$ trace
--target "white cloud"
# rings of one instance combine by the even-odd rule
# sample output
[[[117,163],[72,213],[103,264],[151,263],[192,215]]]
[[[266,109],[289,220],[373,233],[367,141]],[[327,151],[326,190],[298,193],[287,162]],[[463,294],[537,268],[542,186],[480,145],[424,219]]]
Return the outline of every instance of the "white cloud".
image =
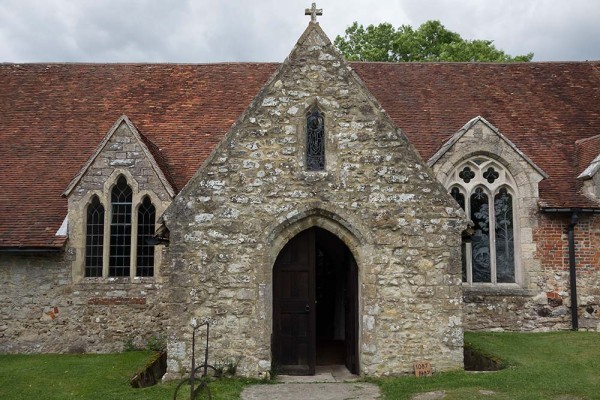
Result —
[[[196,63],[226,61],[283,61],[306,26],[308,18],[303,15],[312,0],[223,0],[219,1],[197,0],[0,0],[0,62],[80,61],[85,62],[189,62]],[[501,0],[493,1],[471,0],[397,0],[364,1],[356,0],[324,0],[316,5],[325,11],[319,21],[332,40],[354,21],[367,25],[389,22],[395,26],[410,24],[416,27],[427,20],[438,19],[448,28],[459,33],[465,38],[494,40],[496,46],[513,55],[534,52],[537,60],[571,60],[600,59],[600,47],[596,43],[600,33],[600,25],[596,20],[600,12],[600,3],[595,0],[572,0],[565,2],[550,0]]]

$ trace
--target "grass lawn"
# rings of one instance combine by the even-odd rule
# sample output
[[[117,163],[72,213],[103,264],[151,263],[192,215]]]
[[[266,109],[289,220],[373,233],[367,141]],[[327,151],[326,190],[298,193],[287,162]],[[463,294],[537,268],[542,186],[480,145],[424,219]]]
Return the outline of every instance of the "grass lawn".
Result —
[[[588,399],[600,399],[600,334],[585,332],[555,332],[548,333],[465,333],[465,341],[486,354],[497,356],[509,365],[505,370],[489,373],[469,373],[462,371],[444,373],[425,378],[410,377],[378,379],[374,380],[382,389],[385,399],[408,399],[414,393],[445,390],[447,400],[464,399],[524,399],[555,399],[565,400]],[[484,395],[479,390],[494,391],[494,395]]]
[[[559,332],[555,333],[488,333],[466,334],[465,340],[485,353],[494,355],[504,360],[510,367],[499,372],[474,374],[460,371],[438,374],[428,378],[403,377],[399,378],[370,379],[380,385],[385,399],[406,399],[416,393],[441,390],[446,391],[447,399],[554,399],[559,400],[600,399],[600,333]],[[143,389],[134,389],[129,386],[128,379],[152,357],[151,352],[128,352],[119,354],[97,355],[0,355],[0,399],[168,399],[172,398],[176,383],[161,384]],[[222,379],[211,383],[211,391],[215,400],[238,399],[243,387],[256,381],[244,379]],[[483,395],[480,390],[494,391],[494,395]]]
[[[134,399],[172,399],[177,382],[171,382],[142,389],[131,388],[128,379],[144,366],[153,355],[153,352],[136,351],[115,354],[59,355],[52,354],[34,355],[0,355],[0,399],[46,399],[50,400],[81,399],[123,400]],[[210,386],[213,399],[220,400],[239,399],[239,395],[244,386],[257,381],[242,379],[225,379],[211,382]]]

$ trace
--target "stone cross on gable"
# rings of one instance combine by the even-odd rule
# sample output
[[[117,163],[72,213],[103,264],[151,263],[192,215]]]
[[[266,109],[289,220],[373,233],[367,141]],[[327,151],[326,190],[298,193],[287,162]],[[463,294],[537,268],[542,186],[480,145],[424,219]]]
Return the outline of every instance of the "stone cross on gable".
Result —
[[[310,15],[311,17],[311,22],[316,23],[316,17],[318,16],[322,16],[323,14],[323,10],[321,9],[317,9],[316,7],[316,3],[312,3],[312,7],[309,9],[305,9],[305,15]]]

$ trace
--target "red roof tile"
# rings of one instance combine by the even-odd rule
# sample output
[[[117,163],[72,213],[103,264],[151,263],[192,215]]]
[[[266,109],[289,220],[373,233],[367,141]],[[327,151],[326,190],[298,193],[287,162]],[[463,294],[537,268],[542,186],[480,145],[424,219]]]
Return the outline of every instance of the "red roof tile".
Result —
[[[580,174],[584,172],[590,165],[600,154],[600,134],[589,138],[581,139],[576,141],[576,158],[578,163],[576,173]]]
[[[115,121],[123,114],[127,115],[142,134],[152,153],[170,181],[181,189],[279,65],[242,63],[204,65],[144,64],[2,64],[0,68],[0,247],[51,247],[64,245],[64,237],[54,236],[67,213],[67,201],[60,195],[93,152]],[[413,142],[425,160],[469,120],[479,115],[487,119],[550,176],[539,188],[544,205],[580,207],[598,206],[578,194],[576,178],[579,171],[575,141],[600,134],[600,63],[583,63],[468,64],[418,63],[352,63],[353,67],[395,122]]]
[[[528,63],[506,64],[468,63],[357,63],[353,67],[388,113],[416,147],[426,161],[440,146],[473,117],[480,115],[489,121],[550,177],[540,183],[541,205],[548,207],[599,207],[578,192],[575,140],[600,134],[600,62],[560,63]]]
[[[122,65],[54,64],[0,65],[0,240],[0,247],[51,247],[57,245],[55,234],[67,213],[67,201],[60,195],[88,159],[116,120],[124,113],[128,116],[146,139],[154,143],[150,150],[162,168],[169,167],[165,174],[178,188],[182,188],[203,161],[246,107],[278,65],[245,63],[241,64],[188,65]]]

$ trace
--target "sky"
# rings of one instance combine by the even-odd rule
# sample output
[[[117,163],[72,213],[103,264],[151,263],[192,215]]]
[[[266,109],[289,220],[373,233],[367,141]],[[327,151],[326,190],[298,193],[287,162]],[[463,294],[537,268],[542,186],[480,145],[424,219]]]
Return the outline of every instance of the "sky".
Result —
[[[310,20],[303,12],[312,5],[310,0],[0,0],[0,62],[24,63],[29,62],[161,62],[184,63],[240,62],[282,62],[289,53]],[[567,61],[600,60],[600,0],[321,0],[316,6],[324,11],[318,21],[332,41],[354,22],[365,25],[388,22],[396,27],[405,24],[416,27],[428,20],[440,20],[445,27],[460,34],[463,38],[493,40],[496,47],[514,56],[534,52],[534,61]]]

